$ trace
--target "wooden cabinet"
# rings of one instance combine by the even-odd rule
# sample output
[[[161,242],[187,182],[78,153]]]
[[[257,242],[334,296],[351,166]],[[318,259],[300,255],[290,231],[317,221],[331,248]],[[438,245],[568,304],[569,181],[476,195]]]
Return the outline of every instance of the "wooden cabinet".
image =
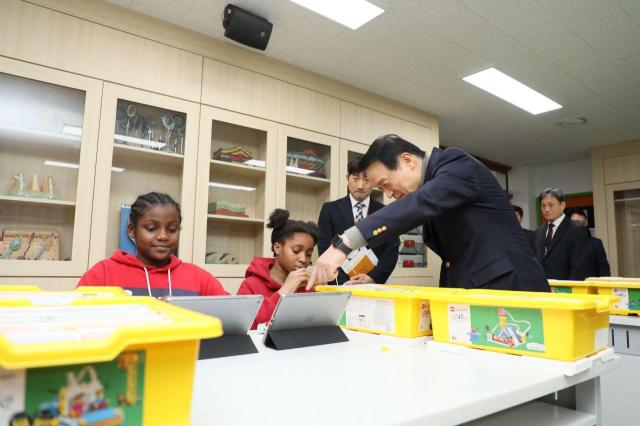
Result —
[[[254,256],[269,256],[269,235],[264,226],[269,214],[275,207],[277,163],[276,159],[277,127],[275,123],[249,116],[210,107],[202,106],[201,114],[196,204],[194,227],[194,262],[207,269],[216,276],[231,277],[241,277]]]
[[[139,195],[154,191],[170,194],[181,206],[183,219],[179,247],[179,256],[186,261],[192,261],[193,224],[198,143],[199,105],[194,103],[117,85],[105,83],[100,120],[100,131],[95,178],[95,191],[93,200],[90,265],[109,256],[117,249],[126,244],[126,236],[120,232],[128,220],[127,215],[121,215],[123,209],[132,204]]]
[[[0,267],[4,276],[60,276],[81,274],[86,268],[89,243],[90,217],[87,213],[91,211],[100,103],[101,82],[91,79],[0,57],[0,169],[3,173],[0,191]]]

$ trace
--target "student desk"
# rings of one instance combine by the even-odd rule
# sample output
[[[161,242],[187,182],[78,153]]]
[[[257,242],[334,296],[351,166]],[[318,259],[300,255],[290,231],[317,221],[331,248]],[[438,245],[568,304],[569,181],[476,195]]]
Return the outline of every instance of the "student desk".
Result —
[[[600,415],[600,375],[617,367],[619,361],[616,356],[606,361],[597,361],[587,370],[572,376],[542,366],[526,367],[514,356],[476,351],[465,353],[446,353],[438,350],[432,342],[417,344],[394,338],[347,331],[351,342],[281,351],[270,350],[262,345],[260,336],[253,332],[252,337],[259,348],[259,353],[197,362],[192,407],[192,426],[221,425],[371,425],[406,424],[455,425],[507,410],[490,418],[481,420],[476,424],[559,425],[595,425]],[[520,405],[571,386],[576,386],[576,408],[579,412],[540,402]]]

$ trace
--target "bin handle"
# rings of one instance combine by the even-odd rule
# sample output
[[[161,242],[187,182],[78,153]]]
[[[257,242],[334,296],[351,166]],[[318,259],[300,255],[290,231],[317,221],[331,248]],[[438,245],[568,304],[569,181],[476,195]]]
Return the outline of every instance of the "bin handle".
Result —
[[[609,297],[605,298],[599,298],[595,301],[596,307],[596,312],[600,313],[609,311],[612,304],[613,305],[616,301],[618,301],[613,298]]]

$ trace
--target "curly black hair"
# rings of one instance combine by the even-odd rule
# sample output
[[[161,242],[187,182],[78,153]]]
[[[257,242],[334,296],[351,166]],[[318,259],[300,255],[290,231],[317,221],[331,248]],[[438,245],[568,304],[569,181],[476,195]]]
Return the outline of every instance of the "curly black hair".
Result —
[[[318,239],[318,230],[317,225],[313,222],[307,222],[289,219],[290,214],[287,210],[281,209],[275,209],[269,217],[269,221],[266,226],[273,230],[271,236],[272,252],[273,250],[273,245],[277,242],[282,244],[295,233],[299,232],[309,234],[313,239],[315,245]]]

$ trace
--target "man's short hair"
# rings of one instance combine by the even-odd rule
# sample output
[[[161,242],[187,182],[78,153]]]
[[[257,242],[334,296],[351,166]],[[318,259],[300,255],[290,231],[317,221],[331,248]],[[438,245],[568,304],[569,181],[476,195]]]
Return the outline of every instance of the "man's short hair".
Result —
[[[565,200],[564,192],[557,188],[553,188],[549,187],[544,190],[540,193],[539,198],[541,200],[548,195],[550,195],[555,198],[560,202],[566,201]]]
[[[400,137],[394,134],[389,134],[379,137],[374,141],[367,151],[362,157],[360,161],[361,170],[364,170],[375,162],[379,161],[387,168],[393,170],[398,169],[398,164],[397,157],[401,154],[406,152],[417,156],[421,158],[425,158],[425,152],[420,149],[415,145]]]
[[[348,162],[347,167],[348,176],[355,175],[357,175],[363,172],[364,170],[360,165],[360,163],[362,156],[357,156],[352,159]]]
[[[565,215],[566,215],[570,217],[574,214],[577,214],[584,217],[585,219],[589,219],[588,218],[586,211],[582,209],[578,208],[568,208],[564,210]]]
[[[524,215],[523,209],[520,206],[516,205],[512,205],[514,211],[519,214],[520,217],[523,217]]]

